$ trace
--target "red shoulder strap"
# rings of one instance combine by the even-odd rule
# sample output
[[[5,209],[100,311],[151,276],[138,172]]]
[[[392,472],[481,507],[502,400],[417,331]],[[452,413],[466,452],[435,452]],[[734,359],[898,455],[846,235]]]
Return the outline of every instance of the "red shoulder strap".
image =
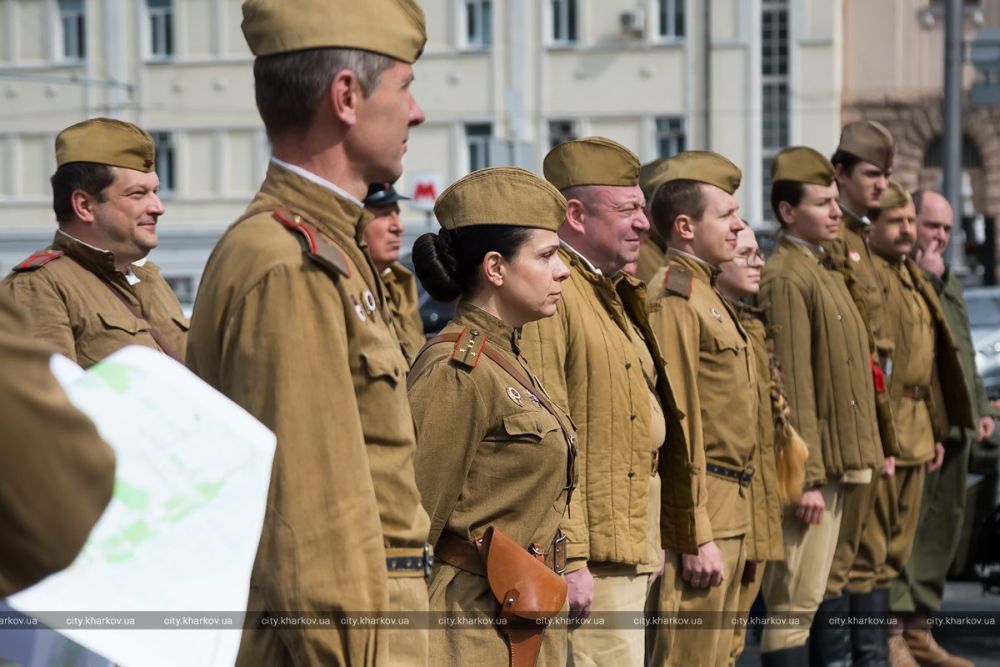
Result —
[[[340,249],[334,244],[330,242],[310,223],[288,209],[283,207],[274,210],[273,215],[283,226],[299,235],[304,242],[307,254],[317,263],[346,277],[351,275],[349,264]]]
[[[65,255],[64,251],[47,249],[36,252],[14,267],[13,270],[17,272],[24,272],[36,270],[48,263]]]

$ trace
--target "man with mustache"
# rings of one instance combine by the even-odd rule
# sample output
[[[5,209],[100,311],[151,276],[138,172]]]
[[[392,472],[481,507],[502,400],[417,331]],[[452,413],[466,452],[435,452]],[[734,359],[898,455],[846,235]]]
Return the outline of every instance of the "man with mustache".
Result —
[[[973,428],[971,402],[955,344],[936,293],[918,265],[908,257],[916,238],[916,215],[912,197],[899,183],[890,181],[877,209],[870,211],[872,222],[870,245],[875,254],[874,266],[885,289],[885,332],[893,343],[892,365],[889,374],[889,391],[900,452],[896,457],[894,476],[878,487],[875,504],[876,520],[868,523],[861,538],[856,565],[874,574],[874,587],[887,599],[892,581],[901,572],[909,557],[917,527],[922,490],[926,474],[940,468],[944,455],[943,440],[950,424]],[[901,667],[916,665],[902,636],[902,627],[892,626],[888,643],[889,663]]]
[[[719,622],[722,612],[737,612],[746,556],[745,536],[750,527],[752,511],[749,486],[754,475],[753,462],[756,446],[757,378],[750,340],[733,308],[715,289],[720,264],[734,259],[738,233],[745,228],[734,195],[741,181],[741,171],[721,154],[689,150],[664,162],[652,205],[653,222],[668,246],[664,265],[649,282],[650,324],[659,342],[680,409],[686,416],[682,423],[693,461],[687,482],[695,492],[694,531],[697,553],[681,553],[668,545],[656,609],[660,612],[707,614],[703,631],[664,625],[656,628],[650,665],[710,666],[728,662],[733,635],[733,625]]]
[[[638,182],[639,160],[629,149],[603,137],[590,137],[557,145],[544,159],[544,175],[567,199],[566,222],[559,230],[561,259],[570,269],[555,316],[524,326],[521,348],[555,403],[567,411],[577,425],[580,475],[562,530],[567,539],[570,618],[594,612],[643,612],[651,576],[660,566],[661,541],[677,551],[695,551],[691,526],[694,507],[688,470],[691,464],[683,439],[673,395],[658,346],[649,327],[644,283],[624,272],[625,266],[637,260],[641,234],[649,227]],[[582,625],[570,629],[570,665],[636,665],[644,663],[644,629]],[[661,501],[671,519],[660,520]],[[663,501],[660,492],[660,475],[665,475]]]
[[[157,223],[165,208],[158,196],[159,180],[155,171],[155,146],[149,133],[130,123],[106,118],[93,118],[60,131],[55,143],[57,169],[52,178],[53,206],[59,227],[51,245],[18,264],[2,283],[15,304],[29,315],[32,336],[87,368],[128,344],[155,348],[183,362],[188,324],[176,296],[147,256],[158,244]]]
[[[366,209],[374,216],[365,228],[364,239],[374,264],[386,289],[397,335],[408,362],[413,361],[426,340],[419,311],[416,280],[412,272],[399,262],[404,226],[400,217],[400,209],[398,201],[410,199],[398,193],[391,183],[377,183],[371,185],[363,202]]]
[[[270,627],[266,616],[309,612],[326,616],[428,611],[429,519],[421,505],[414,472],[415,435],[406,390],[407,363],[394,330],[389,299],[361,236],[372,215],[361,204],[371,183],[393,182],[400,176],[409,130],[425,119],[412,93],[413,67],[427,40],[423,10],[412,0],[298,0],[247,0],[243,5],[243,33],[253,54],[256,102],[273,150],[265,181],[245,212],[223,235],[209,259],[199,291],[188,353],[189,367],[276,432],[277,445],[261,539],[251,577],[248,609],[265,622],[244,630],[237,665],[426,665],[428,650],[426,627],[391,630],[370,625]]]

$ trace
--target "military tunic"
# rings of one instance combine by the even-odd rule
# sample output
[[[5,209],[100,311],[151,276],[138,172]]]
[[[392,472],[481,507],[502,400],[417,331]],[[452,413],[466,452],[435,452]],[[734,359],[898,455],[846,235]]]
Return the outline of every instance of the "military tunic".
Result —
[[[0,598],[11,595],[68,566],[75,558],[111,498],[115,467],[114,455],[88,418],[72,406],[48,367],[53,349],[32,339],[26,318],[18,312],[4,295],[0,295],[0,396],[0,461],[0,523],[3,527],[3,547],[0,551]]]
[[[529,390],[484,353],[463,363],[452,359],[456,344],[442,343],[432,345],[417,358],[407,382],[417,436],[416,477],[423,504],[431,518],[430,541],[437,542],[443,532],[469,542],[493,525],[525,548],[535,543],[549,550],[567,506],[571,448],[557,420],[530,393],[544,393],[520,353],[520,332],[477,307],[462,303],[442,334],[457,333],[468,327],[535,384]],[[469,616],[496,617],[498,605],[486,578],[437,560],[429,585],[431,610]],[[504,636],[493,626],[463,627],[431,633],[430,665],[466,664],[508,666],[509,653]],[[566,625],[558,622],[545,631],[539,665],[566,664]]]
[[[140,345],[163,351],[150,331],[155,328],[171,353],[183,361],[189,324],[174,293],[159,273],[158,267],[149,261],[132,264],[131,269],[138,282],[132,284],[115,266],[113,253],[92,247],[62,232],[57,232],[51,246],[19,265],[3,281],[3,287],[16,304],[30,315],[32,335],[48,344],[86,369],[126,345]]]
[[[429,522],[420,500],[413,473],[414,433],[405,387],[407,364],[393,330],[389,305],[373,263],[359,245],[367,214],[359,204],[272,162],[264,182],[243,219],[229,228],[210,256],[200,287],[188,351],[189,367],[276,432],[277,444],[262,535],[252,575],[248,608],[277,614],[285,610],[326,613],[394,611],[405,598],[412,612],[427,608],[421,571],[387,573],[387,557],[418,555],[426,542]],[[244,632],[238,664],[393,664],[426,656],[426,637],[415,628],[400,634],[399,645],[379,627],[295,627]]]
[[[423,329],[423,323],[419,312],[416,280],[412,272],[399,262],[394,262],[381,276],[386,289],[395,329],[405,356],[410,364],[426,341]]]

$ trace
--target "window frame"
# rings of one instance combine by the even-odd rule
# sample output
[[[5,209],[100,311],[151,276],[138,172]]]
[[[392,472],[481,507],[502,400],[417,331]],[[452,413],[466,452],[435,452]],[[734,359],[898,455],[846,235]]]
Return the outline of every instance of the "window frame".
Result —
[[[654,117],[654,140],[658,158],[671,157],[687,149],[687,128],[686,117],[679,115],[664,115]],[[663,150],[663,141],[670,142],[676,150]],[[664,125],[670,126],[664,129]]]
[[[580,0],[549,0],[548,5],[550,23],[548,33],[550,46],[561,47],[567,47],[574,46],[580,43]],[[560,26],[565,26],[563,30],[559,31]]]
[[[463,127],[465,140],[467,167],[468,173],[491,166],[492,162],[491,147],[494,137],[494,128],[492,122],[480,122],[476,123],[466,123]],[[473,159],[473,149],[480,151],[482,158],[478,162],[484,163],[476,165],[477,161]]]
[[[174,0],[145,0],[145,5],[147,16],[148,34],[148,58],[154,60],[168,60],[176,57],[176,37],[175,22],[176,6]],[[163,3],[154,7],[152,3]],[[158,48],[158,43],[162,43],[162,47]]]
[[[169,197],[177,193],[177,163],[176,136],[174,132],[169,130],[151,130],[150,133],[156,150],[154,167],[160,182],[159,193],[161,197]]]
[[[464,46],[469,49],[475,50],[492,48],[493,42],[494,12],[493,0],[463,0],[462,9]],[[472,16],[475,9],[475,17]]]
[[[686,40],[689,8],[687,0],[653,0],[652,8],[650,13],[655,23],[652,29],[653,40],[659,42],[676,42]],[[678,25],[678,7],[680,11],[680,21]]]
[[[64,0],[57,0],[56,5],[58,17],[58,26],[59,60],[66,62],[80,62],[86,60],[87,54],[87,43],[86,36],[87,20],[86,1],[82,0],[78,2],[79,9],[66,9]],[[75,47],[76,55],[67,54],[67,42],[72,42]],[[73,31],[67,31],[67,25],[70,21],[75,23]]]

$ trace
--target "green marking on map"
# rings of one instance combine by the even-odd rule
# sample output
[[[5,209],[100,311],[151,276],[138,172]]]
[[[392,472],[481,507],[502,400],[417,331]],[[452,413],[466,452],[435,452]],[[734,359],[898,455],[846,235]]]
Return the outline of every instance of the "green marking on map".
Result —
[[[147,492],[142,488],[132,485],[120,478],[115,479],[114,497],[118,500],[126,507],[131,510],[139,512],[144,512],[148,510],[149,498]]]
[[[119,394],[125,394],[131,386],[131,377],[134,372],[132,368],[126,365],[112,362],[100,363],[91,368],[89,372],[98,376],[114,391]]]

